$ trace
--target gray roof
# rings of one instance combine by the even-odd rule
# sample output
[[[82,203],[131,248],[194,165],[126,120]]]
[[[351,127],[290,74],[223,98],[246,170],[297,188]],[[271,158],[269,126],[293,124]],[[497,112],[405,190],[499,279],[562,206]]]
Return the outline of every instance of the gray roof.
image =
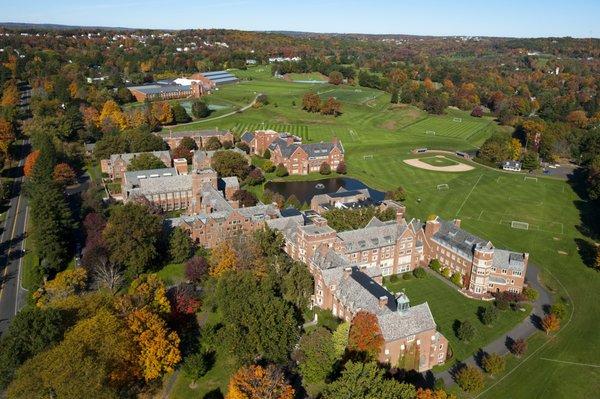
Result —
[[[298,148],[302,148],[307,153],[309,157],[317,157],[328,156],[331,151],[337,146],[343,154],[344,150],[341,142],[334,143],[330,142],[328,143],[324,142],[304,144],[295,143],[289,144],[282,138],[278,138],[268,147],[272,150],[279,147],[282,154],[286,158],[291,156]]]
[[[433,240],[452,249],[461,255],[471,260],[476,247],[492,251],[493,247],[489,240],[485,240],[473,235],[462,229],[455,226],[453,222],[444,220],[438,217],[436,220],[440,223],[440,229],[432,236]]]
[[[254,138],[254,133],[250,132],[245,132],[240,136],[241,141],[243,141],[247,143],[250,143]]]
[[[386,342],[394,341],[408,336],[417,334],[424,331],[436,329],[436,324],[427,302],[421,304],[412,306],[405,312],[396,311],[394,312],[386,312],[377,316],[382,334]]]
[[[205,72],[200,74],[210,80],[217,85],[221,84],[237,82],[239,79],[230,73],[226,71],[215,71],[211,72]]]
[[[191,85],[165,84],[146,84],[148,85],[135,86],[131,86],[127,89],[138,91],[145,94],[155,94],[175,92],[184,91],[191,91]]]
[[[394,245],[399,236],[402,235],[407,228],[407,224],[398,224],[395,220],[383,222],[378,219],[373,217],[369,223],[364,228],[350,231],[338,232],[337,236],[343,243],[348,251],[353,252],[379,248],[383,246]]]
[[[233,207],[228,210],[216,211],[212,213],[201,213],[193,215],[183,215],[179,217],[167,219],[165,223],[169,226],[174,227],[186,224],[190,225],[198,221],[199,221],[205,224],[210,219],[222,219],[228,217],[233,210]],[[238,212],[243,216],[255,222],[262,221],[270,221],[270,217],[278,217],[279,213],[278,209],[272,205],[259,204],[255,206],[235,209]]]
[[[493,260],[493,266],[497,269],[508,269],[514,271],[519,271],[523,273],[525,270],[525,254],[510,251],[496,248],[494,251]]]
[[[135,158],[142,154],[151,154],[162,160],[162,158],[167,158],[171,161],[171,156],[169,151],[165,150],[166,151],[156,151],[144,152],[130,153],[112,154],[110,157],[110,163],[113,164],[119,159],[123,160],[128,164]],[[169,165],[165,165],[166,167],[171,166]]]
[[[236,176],[233,176],[229,177],[225,177],[221,178],[226,188],[239,188],[240,186],[238,178]]]
[[[184,191],[191,190],[192,186],[192,175],[176,175],[174,176],[162,177],[139,179],[139,187],[135,190],[137,194],[146,195],[158,194],[170,192]]]
[[[127,183],[129,187],[139,186],[139,179],[152,179],[156,178],[169,176],[173,176],[177,175],[177,170],[174,168],[163,168],[161,169],[143,170],[135,171],[131,171],[125,172],[124,176]]]
[[[162,137],[176,137],[174,138],[183,137],[203,137],[222,136],[231,132],[224,130],[221,131],[217,130],[200,130],[198,131],[174,131],[176,132],[171,131],[167,134],[158,134]]]
[[[306,224],[308,225],[301,226],[300,229],[304,231],[306,233],[312,235],[317,235],[324,234],[333,233],[336,231],[327,225],[322,226],[318,226],[314,224]]]

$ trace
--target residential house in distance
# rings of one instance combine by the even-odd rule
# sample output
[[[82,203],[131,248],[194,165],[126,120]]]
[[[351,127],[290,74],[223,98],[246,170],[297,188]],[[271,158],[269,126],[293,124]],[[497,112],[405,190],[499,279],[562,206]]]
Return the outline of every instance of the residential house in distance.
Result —
[[[145,153],[125,153],[121,154],[114,154],[108,159],[101,160],[100,164],[102,173],[106,173],[112,179],[122,179],[130,163],[138,156]],[[165,165],[165,167],[172,167],[172,159],[169,151],[153,151],[149,153],[160,159]]]
[[[167,135],[159,133],[154,133],[163,139],[168,145],[171,150],[175,149],[180,143],[183,138],[187,137],[191,138],[195,141],[198,148],[203,148],[211,137],[216,137],[223,144],[225,141],[234,142],[234,135],[229,131],[220,131],[217,129],[214,130],[174,132],[170,131]]]
[[[313,303],[321,308],[331,310],[334,315],[350,322],[360,310],[375,315],[384,340],[378,359],[382,363],[423,372],[445,362],[448,348],[448,340],[437,329],[434,319],[427,302],[412,307],[408,298],[403,292],[393,295],[382,286],[382,278],[379,267],[360,266],[325,246],[321,246],[314,255],[309,264],[315,280],[315,292],[312,297]]]
[[[509,160],[502,162],[502,168],[503,170],[520,172],[522,168],[522,166],[521,162]]]
[[[529,257],[527,253],[514,252],[495,248],[491,242],[473,235],[460,228],[460,220],[446,221],[438,217],[433,220],[427,221],[420,236],[424,246],[424,261],[428,262],[432,259],[438,259],[443,266],[448,267],[454,272],[459,272],[463,277],[463,285],[470,295],[483,296],[490,293],[507,291],[517,293],[522,292]]]

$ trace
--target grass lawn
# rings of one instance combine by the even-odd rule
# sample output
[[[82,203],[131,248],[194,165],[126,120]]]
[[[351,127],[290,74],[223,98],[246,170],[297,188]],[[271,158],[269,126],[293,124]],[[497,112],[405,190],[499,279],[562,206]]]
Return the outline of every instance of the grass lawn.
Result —
[[[526,305],[527,310],[523,312],[510,310],[499,312],[498,320],[491,326],[485,326],[479,321],[477,314],[479,307],[491,306],[493,304],[467,298],[462,295],[455,289],[445,284],[433,276],[428,275],[422,279],[413,278],[409,280],[400,279],[393,283],[387,279],[384,283],[387,289],[395,293],[404,289],[412,304],[416,305],[427,301],[440,331],[449,340],[453,353],[453,358],[442,366],[438,366],[435,370],[449,369],[457,360],[465,359],[482,347],[500,336],[529,315],[530,305]],[[454,333],[454,324],[457,320],[461,321],[469,320],[476,329],[476,334],[474,339],[467,343],[459,340]]]
[[[167,265],[157,272],[157,275],[164,281],[167,286],[176,285],[184,281],[185,279],[185,264],[180,264],[173,263]]]
[[[430,156],[432,157],[427,157],[419,158],[419,160],[430,165],[443,167],[444,166],[449,166],[458,165],[458,162],[443,156]]]
[[[407,191],[407,215],[423,220],[430,214],[437,214],[445,218],[460,218],[465,229],[493,242],[495,246],[530,253],[530,262],[541,268],[545,283],[553,285],[557,296],[565,297],[572,305],[573,313],[564,321],[562,330],[536,353],[525,359],[515,371],[496,381],[494,387],[481,396],[487,398],[578,397],[595,397],[599,385],[591,382],[600,380],[600,369],[560,362],[600,365],[600,357],[594,348],[600,347],[600,335],[597,331],[600,302],[596,297],[600,284],[597,272],[586,266],[580,253],[590,239],[583,235],[582,219],[591,210],[568,183],[550,178],[538,177],[537,181],[525,180],[523,175],[506,173],[461,160],[474,166],[474,170],[459,173],[437,172],[414,168],[403,163],[403,159],[415,157],[410,150],[422,147],[444,150],[475,150],[492,132],[503,130],[488,118],[473,118],[466,112],[448,109],[445,116],[431,116],[411,106],[389,104],[390,94],[381,92],[373,99],[362,103],[354,89],[370,90],[351,86],[312,85],[271,78],[267,67],[259,66],[239,74],[245,81],[224,87],[206,98],[212,101],[248,104],[257,93],[267,94],[269,105],[210,122],[200,122],[180,128],[184,130],[213,128],[228,129],[259,124],[287,126],[285,130],[306,131],[305,142],[329,141],[336,135],[345,147],[348,176],[359,179],[373,188],[384,191],[402,185]],[[302,96],[309,91],[324,91],[333,89],[357,96],[346,101],[340,94],[343,115],[336,117],[304,112],[301,108]],[[511,229],[511,221],[529,222],[529,230]],[[438,184],[448,184],[449,190],[437,190]],[[449,339],[454,336],[444,330]]]

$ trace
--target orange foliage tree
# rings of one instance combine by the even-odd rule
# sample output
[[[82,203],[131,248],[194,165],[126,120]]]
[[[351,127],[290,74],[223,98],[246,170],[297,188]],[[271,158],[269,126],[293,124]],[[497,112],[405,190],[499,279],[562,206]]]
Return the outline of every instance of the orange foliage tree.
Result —
[[[167,125],[173,122],[173,112],[171,107],[168,102],[156,102],[152,104],[151,113],[161,125]]]
[[[436,390],[432,390],[428,389],[418,388],[416,396],[416,399],[458,399],[454,394],[449,394],[443,390],[440,389]]]
[[[281,370],[274,365],[270,365],[265,368],[258,365],[252,365],[239,369],[231,378],[228,387],[228,392],[225,399],[293,399],[295,391],[286,380]]]
[[[126,128],[126,119],[123,113],[120,108],[116,102],[112,100],[107,100],[104,104],[101,112],[98,119],[100,124],[102,124],[108,121],[112,123],[118,127],[122,129]]]
[[[553,313],[550,313],[543,318],[542,323],[542,327],[547,334],[549,334],[552,332],[558,331],[560,327],[560,321],[558,317]]]
[[[225,272],[230,270],[234,270],[237,266],[239,260],[235,251],[229,243],[223,242],[218,245],[212,252],[211,261],[211,266],[209,272],[210,276],[219,276]]]
[[[24,173],[26,177],[30,177],[33,171],[35,165],[40,155],[40,151],[39,150],[35,150],[30,153],[26,158],[24,165]]]
[[[72,184],[75,180],[75,176],[76,178],[75,172],[71,166],[66,163],[60,163],[55,166],[53,173],[53,180],[63,185],[67,185]]]
[[[365,311],[361,311],[356,314],[352,321],[349,333],[348,342],[348,348],[353,351],[364,352],[372,357],[376,357],[379,353],[382,347],[384,340],[375,315]]]
[[[2,97],[0,103],[0,105],[9,107],[10,106],[15,106],[19,104],[20,97],[18,89],[15,82],[11,82],[6,84],[3,90]]]

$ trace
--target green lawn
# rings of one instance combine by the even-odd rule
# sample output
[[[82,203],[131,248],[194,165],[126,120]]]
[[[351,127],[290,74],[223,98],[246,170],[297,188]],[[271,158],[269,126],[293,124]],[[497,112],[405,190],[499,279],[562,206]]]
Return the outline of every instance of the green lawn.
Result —
[[[456,290],[433,276],[428,275],[422,279],[413,278],[409,280],[400,279],[393,283],[387,279],[384,283],[387,289],[394,293],[404,290],[414,305],[426,302],[428,303],[440,332],[449,340],[453,353],[453,358],[442,366],[436,367],[436,371],[449,368],[458,360],[464,359],[475,353],[481,347],[499,337],[529,315],[530,305],[525,305],[526,312],[510,310],[499,312],[498,320],[491,326],[485,326],[479,321],[477,314],[479,307],[493,306],[489,303],[466,298]],[[462,342],[456,337],[453,325],[457,321],[469,320],[477,331],[475,338],[469,342]]]
[[[430,156],[432,157],[427,157],[419,158],[420,160],[421,161],[433,166],[440,166],[438,167],[449,166],[458,165],[458,162],[455,161],[449,158],[442,156]]]
[[[493,170],[463,160],[476,168],[470,171],[458,173],[427,171],[404,164],[403,160],[414,157],[410,150],[422,147],[446,150],[474,150],[495,130],[505,130],[486,118],[472,118],[468,113],[449,109],[445,116],[430,116],[411,106],[389,104],[390,96],[386,92],[364,103],[353,99],[345,101],[341,97],[343,115],[336,117],[304,112],[301,108],[301,98],[307,91],[352,90],[357,87],[293,83],[271,78],[267,67],[261,66],[243,71],[244,81],[223,88],[208,97],[209,101],[227,101],[247,105],[258,92],[268,95],[269,105],[210,122],[198,122],[181,130],[210,128],[233,129],[237,126],[285,125],[287,130],[307,128],[307,141],[316,142],[337,136],[344,145],[349,176],[357,178],[376,189],[387,190],[402,185],[408,193],[406,203],[408,216],[423,219],[433,213],[448,218],[460,218],[465,229],[493,242],[496,246],[530,253],[530,262],[541,267],[544,282],[555,287],[556,295],[565,297],[572,303],[573,315],[563,322],[563,328],[557,336],[531,356],[523,360],[515,371],[494,382],[494,388],[485,393],[484,398],[594,397],[597,391],[600,369],[549,360],[598,365],[600,361],[597,349],[600,345],[600,336],[597,332],[597,316],[600,312],[600,302],[596,298],[600,283],[597,272],[585,266],[580,253],[583,243],[591,241],[581,233],[586,230],[581,221],[587,206],[567,182],[539,176],[537,181],[525,180],[523,175]],[[511,221],[529,222],[529,230],[511,229]],[[437,190],[438,184],[448,184],[448,190]]]
[[[184,281],[185,279],[185,264],[180,264],[173,263],[165,266],[156,274],[164,281],[167,286],[176,285]]]

